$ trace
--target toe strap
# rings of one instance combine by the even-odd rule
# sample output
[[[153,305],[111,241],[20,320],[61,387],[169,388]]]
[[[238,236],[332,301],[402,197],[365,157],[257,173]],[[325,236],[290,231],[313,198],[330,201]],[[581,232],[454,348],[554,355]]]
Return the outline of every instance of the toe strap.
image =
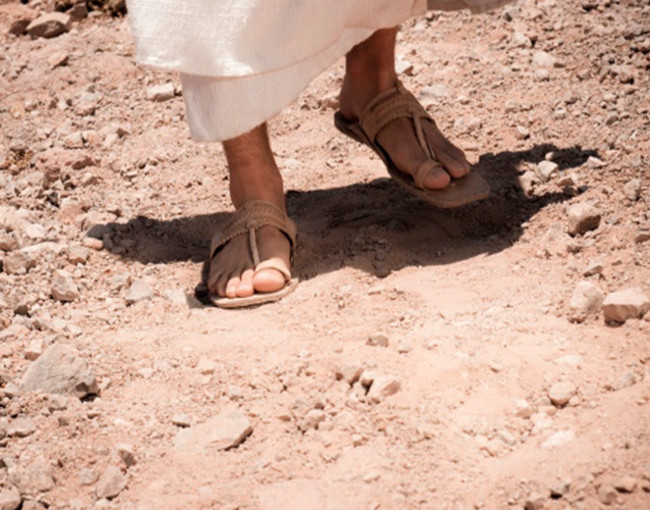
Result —
[[[414,185],[421,189],[425,189],[424,182],[427,176],[432,172],[437,169],[442,167],[441,163],[435,160],[428,160],[419,165],[415,171],[412,175]]]

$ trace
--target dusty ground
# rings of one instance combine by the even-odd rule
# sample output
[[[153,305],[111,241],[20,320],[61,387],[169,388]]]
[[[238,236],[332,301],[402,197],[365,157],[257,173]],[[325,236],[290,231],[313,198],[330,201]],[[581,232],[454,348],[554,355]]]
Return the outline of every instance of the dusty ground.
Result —
[[[16,2],[0,0],[0,261],[0,350],[3,387],[0,411],[0,508],[44,508],[390,509],[547,508],[650,508],[650,314],[609,325],[599,307],[577,322],[569,301],[578,283],[586,279],[606,293],[634,287],[650,294],[650,166],[650,3],[646,0],[524,1],[521,7],[477,17],[460,12],[406,22],[398,48],[404,79],[492,185],[491,199],[454,211],[436,210],[407,196],[390,181],[377,157],[335,132],[332,119],[343,70],[340,62],[317,79],[293,106],[272,121],[274,148],[287,185],[289,211],[301,230],[294,270],[302,281],[294,294],[277,303],[249,310],[225,311],[202,304],[201,272],[211,234],[230,212],[222,148],[190,142],[177,76],[137,66],[127,19],[96,13],[73,23],[71,31],[50,39],[8,34],[11,23],[28,12]],[[19,390],[24,372],[53,343],[73,346],[98,379],[100,396],[80,399]],[[203,444],[199,424],[233,407],[240,410],[254,430],[239,446],[223,451]],[[400,390],[372,402],[362,385],[336,379],[341,364],[394,378]],[[586,203],[602,218],[596,228],[574,236],[566,234],[570,206]],[[146,97],[151,86],[174,83],[177,95],[161,102]],[[69,303],[51,297],[57,269],[70,285]],[[556,383],[567,383],[569,404],[552,404],[548,394]],[[559,166],[546,181],[536,165],[547,158]],[[173,446],[180,431],[190,434],[189,447]],[[101,488],[112,465],[114,491]],[[47,2],[28,2],[35,11],[52,9]]]

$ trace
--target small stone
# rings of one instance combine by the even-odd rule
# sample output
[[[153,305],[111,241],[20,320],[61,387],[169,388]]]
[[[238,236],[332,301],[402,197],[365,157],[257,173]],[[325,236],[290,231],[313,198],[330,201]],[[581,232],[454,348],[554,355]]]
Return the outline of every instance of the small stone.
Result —
[[[198,363],[196,367],[199,372],[204,375],[209,375],[214,373],[216,369],[216,364],[213,360],[205,358],[201,358]]]
[[[29,366],[20,383],[20,391],[42,391],[48,393],[71,394],[81,398],[91,394],[97,394],[98,390],[97,382],[86,362],[78,355],[77,351],[70,347],[62,344],[53,344],[35,361]]]
[[[112,291],[117,291],[122,289],[131,283],[131,278],[128,272],[123,271],[113,274],[108,280],[108,285]]]
[[[638,201],[641,195],[641,183],[639,179],[632,179],[625,183],[623,187],[623,192],[627,199],[633,202]]]
[[[612,486],[608,485],[601,485],[598,490],[598,498],[601,503],[605,505],[611,505],[617,501],[617,492]]]
[[[588,231],[597,229],[600,224],[601,218],[601,214],[593,205],[586,202],[582,202],[573,205],[568,208],[567,215],[567,219],[568,233],[573,236],[578,235],[583,235]]]
[[[13,233],[7,232],[0,232],[0,250],[8,252],[18,249],[20,245],[16,237]]]
[[[173,83],[168,82],[164,84],[149,87],[146,92],[146,96],[148,100],[156,102],[163,102],[173,98],[175,95],[175,89]]]
[[[546,503],[546,499],[544,496],[537,494],[528,497],[525,502],[524,507],[525,510],[544,510]]]
[[[518,125],[515,129],[515,138],[518,140],[524,140],[529,138],[530,136],[530,132],[526,127]]]
[[[369,401],[377,403],[398,392],[401,388],[400,382],[395,378],[391,376],[378,376],[374,378],[367,395]]]
[[[557,59],[552,55],[544,51],[536,51],[533,55],[532,60],[532,64],[534,68],[541,69],[545,69],[554,67],[556,63]]]
[[[537,173],[539,177],[541,182],[547,182],[553,177],[558,175],[559,170],[557,169],[559,168],[557,164],[551,161],[544,160],[538,163],[537,168]]]
[[[564,481],[550,488],[550,494],[552,498],[561,498],[569,494],[571,487],[571,482],[567,481]]]
[[[634,492],[637,486],[638,481],[635,477],[629,476],[624,476],[614,482],[613,486],[618,492],[625,493],[630,493]]]
[[[647,241],[650,240],[650,229],[648,229],[640,228],[635,235],[634,239],[635,243],[639,244]]]
[[[32,21],[28,26],[26,30],[28,34],[34,37],[52,38],[70,30],[72,23],[72,18],[67,14],[59,12],[50,12],[39,17]]]
[[[120,469],[114,466],[109,466],[98,479],[95,489],[95,494],[97,499],[111,499],[117,496],[126,486],[127,481]]]
[[[203,423],[182,430],[177,433],[174,441],[176,449],[182,452],[195,453],[210,449],[227,450],[236,447],[241,443],[252,433],[253,429],[247,417],[238,410],[229,410],[207,420]]]
[[[0,490],[0,510],[17,510],[21,506],[22,500],[19,491],[15,487],[11,486],[9,487],[5,487]]]
[[[521,175],[517,178],[520,187],[523,192],[525,196],[531,196],[534,192],[535,185],[538,181],[537,177],[535,172],[528,170]]]
[[[191,424],[191,420],[190,416],[184,413],[174,415],[171,420],[172,424],[176,426],[186,428],[184,427],[189,427]]]
[[[66,65],[69,61],[69,57],[68,53],[64,52],[57,52],[48,57],[47,62],[51,70],[57,67]]]
[[[31,341],[29,345],[25,350],[24,355],[25,359],[32,361],[36,360],[42,354],[43,350],[43,341],[40,339],[36,339]]]
[[[587,266],[583,272],[583,276],[588,277],[602,274],[604,267],[602,263],[598,262],[594,262]]]
[[[152,299],[154,295],[152,287],[148,283],[145,279],[139,278],[132,283],[125,296],[125,300],[128,306],[140,301]]]
[[[547,449],[555,448],[566,444],[570,442],[575,440],[576,436],[573,430],[563,430],[554,433],[547,439],[541,444],[542,448]]]
[[[103,249],[104,245],[103,241],[101,239],[97,239],[92,237],[85,237],[82,242],[83,246],[84,246],[93,250],[98,251]]]
[[[39,457],[33,461],[30,465],[16,466],[9,469],[9,475],[11,480],[17,487],[23,496],[35,496],[40,493],[51,491],[55,486],[55,482],[52,473],[52,469],[48,461],[44,457]]]
[[[341,379],[345,380],[348,384],[352,385],[358,380],[360,376],[363,371],[363,366],[357,362],[341,361],[336,368],[335,374],[337,379]]]
[[[301,431],[305,431],[311,429],[319,429],[319,424],[326,420],[326,416],[325,412],[319,409],[310,409],[305,416],[300,426]]]
[[[636,375],[633,371],[628,371],[619,378],[612,384],[611,383],[610,389],[614,391],[618,391],[632,386],[638,382]]]
[[[600,159],[594,156],[589,156],[587,160],[587,165],[593,168],[600,168],[606,165],[605,164],[601,159]]]
[[[374,346],[388,347],[389,343],[389,338],[385,333],[380,332],[370,335],[366,343],[369,345]]]
[[[98,476],[94,470],[87,468],[85,468],[80,471],[79,476],[79,481],[82,486],[88,486],[93,484],[98,480]]]
[[[4,258],[3,265],[3,269],[5,273],[13,275],[19,275],[27,273],[32,268],[36,266],[37,259],[33,254],[23,249],[11,252]]]
[[[564,407],[576,393],[576,388],[572,383],[564,381],[565,382],[559,382],[553,385],[549,390],[548,395],[552,403],[557,407]]]
[[[603,302],[603,312],[606,321],[622,323],[631,318],[642,318],[650,309],[650,298],[639,288],[631,288],[608,294]]]
[[[533,410],[528,401],[524,399],[519,399],[515,401],[515,415],[522,418],[527,419],[531,417],[533,413]]]
[[[90,253],[89,249],[82,246],[77,245],[69,246],[68,253],[68,259],[70,263],[75,264],[85,264],[88,260]]]
[[[115,446],[115,450],[119,457],[127,468],[133,466],[136,462],[134,453],[132,445],[125,443],[121,443]]]
[[[371,386],[376,376],[376,375],[373,371],[365,370],[364,370],[360,376],[359,378],[359,382],[363,387],[368,388]]]
[[[62,270],[55,270],[51,290],[51,294],[53,298],[63,302],[72,302],[79,298],[79,291],[70,274]]]
[[[15,419],[10,422],[7,428],[7,435],[10,437],[20,437],[18,438],[26,437],[32,434],[36,431],[36,425],[34,421],[28,418],[19,417]]]
[[[571,318],[575,320],[582,320],[591,314],[597,313],[600,311],[605,296],[603,291],[596,285],[588,281],[581,281],[576,287],[571,297],[569,305],[571,313]]]
[[[162,296],[166,299],[172,304],[176,306],[187,306],[188,302],[188,299],[185,293],[182,289],[167,289],[162,292]]]

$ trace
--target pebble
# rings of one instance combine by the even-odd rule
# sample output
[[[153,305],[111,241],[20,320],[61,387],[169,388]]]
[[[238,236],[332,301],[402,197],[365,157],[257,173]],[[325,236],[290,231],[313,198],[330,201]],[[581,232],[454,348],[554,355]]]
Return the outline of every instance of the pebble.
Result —
[[[549,449],[557,447],[562,446],[570,442],[575,440],[576,436],[573,430],[563,430],[554,433],[541,444],[542,448]]]
[[[55,486],[55,482],[52,475],[52,469],[47,459],[40,457],[31,464],[26,466],[18,466],[12,467],[9,471],[10,478],[17,487],[23,496],[35,496],[40,493],[52,490]]]
[[[602,274],[604,267],[602,263],[598,262],[594,262],[587,266],[583,272],[583,276],[588,277]]]
[[[608,387],[613,391],[618,391],[632,386],[638,382],[638,379],[633,371],[628,371],[620,377],[612,384]]]
[[[526,500],[524,504],[524,510],[543,510],[546,506],[546,499],[543,495],[535,494],[530,496]]]
[[[8,252],[18,249],[20,246],[18,240],[14,234],[9,232],[0,232],[0,250]]]
[[[32,268],[36,266],[37,260],[32,253],[24,249],[11,252],[4,258],[3,265],[3,269],[5,273],[13,275],[20,275],[25,274]]]
[[[21,496],[18,490],[12,486],[4,487],[0,492],[0,510],[16,510],[21,507],[22,500]]]
[[[70,15],[59,12],[50,12],[39,17],[34,20],[28,25],[26,30],[28,34],[34,37],[50,38],[55,37],[69,31],[72,25],[72,19]]]
[[[301,424],[299,428],[303,431],[311,429],[318,429],[320,424],[326,419],[326,415],[324,411],[319,409],[311,409],[307,413],[303,419]]]
[[[95,238],[91,237],[85,237],[82,242],[83,246],[84,246],[93,250],[97,251],[102,250],[104,246],[104,242],[100,239]]]
[[[51,288],[51,294],[54,299],[63,302],[72,302],[79,298],[79,291],[70,274],[62,270],[55,270]]]
[[[638,482],[637,478],[630,476],[625,476],[613,482],[613,486],[618,492],[625,493],[630,493],[634,492],[637,486]]]
[[[536,51],[533,55],[532,60],[532,64],[534,68],[539,69],[544,69],[554,67],[557,61],[556,57],[544,51]]]
[[[559,169],[558,165],[551,161],[545,160],[538,163],[537,168],[537,174],[541,182],[548,182],[552,178],[558,175]]]
[[[650,309],[650,298],[639,288],[631,288],[607,294],[603,302],[603,312],[606,321],[622,323],[631,318],[642,318]]]
[[[576,287],[571,297],[569,304],[572,320],[584,320],[588,315],[600,312],[605,295],[603,291],[596,285],[588,281],[580,281]]]
[[[612,486],[608,485],[601,485],[598,490],[598,498],[601,503],[605,505],[611,505],[617,501],[617,492]]]
[[[71,245],[68,250],[68,259],[70,263],[75,264],[84,264],[88,261],[90,254],[89,249],[85,247],[77,245]]]
[[[634,178],[625,183],[623,187],[623,192],[627,199],[633,202],[638,201],[641,195],[641,183],[639,179]]]
[[[115,450],[117,454],[127,468],[132,466],[136,464],[136,461],[132,444],[124,443],[120,443],[116,445]]]
[[[27,348],[25,349],[24,354],[25,359],[32,361],[36,360],[42,354],[43,350],[43,341],[40,339],[36,339],[31,341]]]
[[[400,383],[394,376],[376,376],[373,381],[368,392],[367,397],[370,402],[377,403],[398,392],[402,388]]]
[[[36,432],[36,425],[34,421],[29,418],[20,417],[16,418],[10,422],[7,428],[7,435],[10,437],[20,437],[18,438],[26,437]]]
[[[173,83],[169,82],[164,84],[149,87],[146,92],[146,96],[148,100],[156,102],[163,102],[173,98],[175,95],[175,89]]]
[[[126,478],[120,469],[114,466],[109,466],[100,476],[95,487],[95,495],[97,499],[111,499],[117,496],[126,486],[127,481]]]
[[[179,452],[196,453],[209,449],[226,450],[236,447],[241,443],[252,433],[253,429],[247,417],[241,411],[234,409],[225,411],[216,416],[212,417],[200,424],[180,430],[177,434],[174,441],[175,447]]]
[[[191,420],[190,416],[184,413],[174,415],[171,420],[172,424],[176,426],[183,427],[183,428],[188,427],[191,425]]]
[[[84,486],[88,486],[93,484],[97,481],[98,477],[95,471],[91,469],[87,468],[83,468],[79,474],[79,481],[80,485]]]
[[[130,305],[140,301],[153,299],[154,294],[153,289],[146,280],[142,278],[135,279],[127,291],[125,297],[126,304]]]
[[[98,388],[97,381],[85,360],[81,358],[76,350],[66,345],[60,344],[53,344],[35,361],[28,367],[19,385],[21,391],[42,391],[48,393],[70,394],[82,398],[90,394],[98,394]]]
[[[363,367],[360,362],[340,361],[336,369],[335,374],[337,379],[342,379],[346,381],[350,385],[354,384],[360,377],[363,371]]]
[[[389,338],[385,333],[380,332],[370,335],[367,341],[367,345],[375,346],[388,347],[389,343]]]
[[[570,206],[567,211],[567,221],[568,233],[573,236],[578,235],[582,235],[591,230],[597,229],[600,224],[601,218],[601,214],[594,205],[586,202],[581,202]]]
[[[519,125],[515,127],[515,138],[518,140],[526,140],[526,139],[530,138],[530,131],[526,127]]]
[[[526,419],[530,418],[533,414],[533,410],[531,406],[527,400],[523,399],[519,399],[515,401],[515,416]]]
[[[562,381],[554,384],[548,391],[548,395],[552,403],[557,407],[562,407],[566,406],[572,397],[576,395],[576,387],[571,383],[566,381]]]

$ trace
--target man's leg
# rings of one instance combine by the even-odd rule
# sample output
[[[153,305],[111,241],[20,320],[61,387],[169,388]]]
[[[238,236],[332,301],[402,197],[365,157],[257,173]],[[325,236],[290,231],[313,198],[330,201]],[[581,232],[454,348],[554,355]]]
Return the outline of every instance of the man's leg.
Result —
[[[245,134],[223,143],[226,155],[230,177],[230,193],[233,204],[237,210],[248,201],[257,199],[269,201],[285,212],[285,204],[282,180],[271,150],[266,125],[262,125]],[[284,276],[280,272],[273,269],[263,269],[254,276],[254,269],[247,236],[243,235],[230,240],[219,252],[211,262],[208,284],[210,294],[232,298],[249,296],[256,292],[271,292],[281,289],[285,284]],[[259,229],[257,233],[260,261],[278,257],[289,267],[290,245],[285,235],[272,226],[266,226]]]
[[[394,86],[397,80],[394,63],[397,28],[379,30],[366,40],[353,48],[346,56],[346,72],[340,97],[340,111],[348,120],[356,120],[366,104],[381,92]],[[377,141],[389,155],[391,159],[400,170],[410,174],[422,163],[428,159],[421,148],[409,119],[401,118],[393,121],[380,131],[377,137]],[[425,126],[426,132],[437,158],[444,167],[431,171],[424,181],[424,187],[431,189],[443,188],[449,184],[451,177],[460,178],[469,172],[469,165],[463,152],[448,141],[436,127],[427,122]]]

